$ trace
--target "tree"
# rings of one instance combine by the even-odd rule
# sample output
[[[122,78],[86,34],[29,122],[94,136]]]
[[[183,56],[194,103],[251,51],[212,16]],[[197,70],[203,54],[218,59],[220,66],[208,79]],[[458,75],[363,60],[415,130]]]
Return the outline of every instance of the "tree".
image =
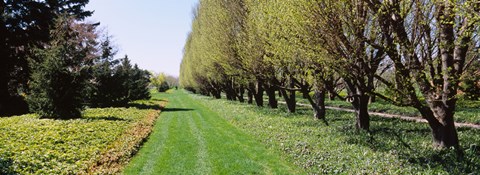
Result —
[[[345,83],[348,91],[348,98],[356,112],[356,125],[358,129],[369,130],[370,120],[368,112],[368,103],[374,89],[374,76],[384,56],[384,51],[375,48],[370,46],[365,43],[365,38],[375,41],[382,40],[382,36],[379,31],[370,23],[372,15],[368,13],[368,8],[364,2],[358,1],[340,1],[319,1],[310,1],[306,2],[308,7],[306,11],[310,22],[308,29],[315,32],[315,35],[321,40],[317,42],[328,56],[329,60],[323,65],[338,73]]]
[[[120,59],[120,64],[114,70],[114,78],[116,82],[118,82],[115,95],[116,102],[115,103],[119,106],[125,106],[131,101],[137,100],[146,99],[150,98],[148,85],[150,84],[150,74],[148,71],[139,69],[137,65],[132,66],[129,59],[127,55],[124,58]]]
[[[115,77],[114,69],[119,63],[119,61],[114,59],[116,52],[113,46],[111,41],[110,36],[106,35],[101,43],[100,49],[102,54],[95,60],[94,64],[90,70],[92,76],[90,82],[88,86],[88,96],[87,100],[90,107],[105,107],[118,106],[118,102],[119,98],[117,94],[120,86],[120,80]]]
[[[20,1],[0,1],[0,10],[2,14],[0,20],[0,50],[0,115],[10,115],[14,114],[25,113],[27,108],[23,98],[21,94],[28,93],[28,82],[32,71],[29,66],[29,62],[28,58],[34,57],[34,47],[42,47],[52,39],[50,30],[53,28],[58,14],[67,14],[80,20],[91,15],[93,13],[82,8],[88,3],[88,0],[74,0],[38,1],[18,0]],[[36,60],[38,63],[42,60]]]
[[[32,111],[38,114],[43,118],[68,119],[81,117],[81,110],[83,106],[83,101],[82,97],[87,78],[86,71],[92,60],[87,57],[90,48],[86,45],[82,45],[83,39],[78,37],[79,33],[73,29],[75,23],[73,18],[66,17],[58,19],[56,27],[52,32],[52,36],[55,36],[51,43],[43,50],[39,49],[37,55],[42,61],[33,63],[32,66],[33,71],[31,84],[30,85],[31,91],[28,97],[29,106]]]
[[[159,92],[164,92],[174,87],[178,87],[178,78],[177,78],[173,76],[162,73],[157,74],[153,73],[150,79],[151,85],[156,88]]]
[[[405,0],[385,1],[378,1],[364,0],[370,10],[369,13],[373,15],[372,22],[376,28],[382,31],[383,40],[374,40],[364,39],[373,47],[386,52],[387,58],[393,62],[394,72],[394,78],[390,80],[378,76],[376,77],[397,95],[390,96],[378,94],[383,98],[401,106],[411,106],[417,109],[428,122],[432,132],[434,145],[441,148],[452,147],[459,148],[459,143],[454,121],[454,116],[460,79],[466,68],[467,59],[478,59],[478,36],[477,38],[480,17],[478,13],[480,5],[477,1],[456,1],[436,0],[414,1]]]

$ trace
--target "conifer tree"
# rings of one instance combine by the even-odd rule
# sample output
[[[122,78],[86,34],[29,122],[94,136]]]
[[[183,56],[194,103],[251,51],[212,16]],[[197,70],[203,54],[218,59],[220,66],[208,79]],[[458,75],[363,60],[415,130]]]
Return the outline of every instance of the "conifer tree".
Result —
[[[27,99],[28,100],[31,111],[37,113],[43,118],[68,119],[81,117],[81,111],[83,104],[83,94],[87,78],[86,74],[87,66],[91,60],[86,59],[89,51],[86,47],[82,47],[81,41],[76,38],[79,32],[72,30],[73,18],[63,17],[58,20],[55,28],[52,32],[53,40],[46,49],[37,51],[37,56],[43,61],[31,63],[31,67],[33,71],[32,78],[30,84],[31,92]]]

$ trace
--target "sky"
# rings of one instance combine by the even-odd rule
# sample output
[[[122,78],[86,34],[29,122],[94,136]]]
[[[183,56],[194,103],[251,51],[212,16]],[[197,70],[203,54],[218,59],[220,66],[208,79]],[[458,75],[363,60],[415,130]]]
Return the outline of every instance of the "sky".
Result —
[[[96,22],[100,22],[102,27],[108,32],[108,34],[113,36],[113,40],[119,51],[115,58],[120,58],[126,55],[131,59],[132,63],[136,63],[140,68],[156,72],[157,73],[163,72],[178,77],[181,60],[183,55],[183,49],[188,33],[191,29],[191,23],[193,14],[192,10],[199,0],[138,0],[134,1],[128,0],[91,0],[86,7],[87,10],[94,10],[93,16],[87,19],[87,21]]]

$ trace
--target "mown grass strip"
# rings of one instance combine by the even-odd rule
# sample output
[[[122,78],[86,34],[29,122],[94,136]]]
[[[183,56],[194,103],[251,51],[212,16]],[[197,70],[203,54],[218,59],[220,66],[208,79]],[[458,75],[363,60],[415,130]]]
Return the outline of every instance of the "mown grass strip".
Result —
[[[168,103],[148,140],[123,173],[126,174],[302,174],[303,172],[291,164],[280,158],[277,153],[267,149],[262,144],[243,132],[234,127],[221,117],[207,107],[202,104],[192,100],[190,96],[181,91],[176,91],[169,94],[164,94],[160,97],[168,99]]]

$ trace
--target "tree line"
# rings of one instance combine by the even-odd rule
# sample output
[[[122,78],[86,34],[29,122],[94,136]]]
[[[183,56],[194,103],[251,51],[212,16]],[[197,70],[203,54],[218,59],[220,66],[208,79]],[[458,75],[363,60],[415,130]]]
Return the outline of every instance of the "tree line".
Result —
[[[97,107],[126,106],[130,101],[135,100],[149,98],[148,86],[150,74],[136,65],[132,65],[128,57],[118,59],[114,58],[116,52],[110,36],[98,28],[99,23],[85,22],[85,18],[91,16],[93,12],[84,9],[89,0],[26,1],[0,1],[0,9],[2,13],[0,20],[0,57],[0,116],[6,116],[34,112],[45,118],[54,118],[65,119],[81,117],[81,110],[86,106]]]
[[[328,124],[325,108],[325,97],[348,100],[356,111],[356,129],[369,131],[370,119],[368,111],[368,104],[378,98],[398,106],[408,106],[416,108],[427,121],[431,129],[434,146],[441,148],[451,147],[460,148],[454,121],[455,110],[460,96],[477,101],[480,94],[479,70],[480,60],[479,55],[480,3],[472,0],[453,1],[447,0],[392,0],[388,1],[366,0],[269,0],[262,1],[248,0],[201,0],[194,10],[192,30],[185,44],[180,79],[181,86],[191,91],[220,98],[222,92],[226,94],[227,99],[232,100],[246,101],[260,106],[264,106],[263,97],[265,93],[268,97],[268,107],[277,108],[278,104],[276,97],[281,96],[285,101],[290,112],[295,112],[297,91],[308,100],[314,112],[314,116]],[[338,95],[341,89],[346,89],[347,95]]]

